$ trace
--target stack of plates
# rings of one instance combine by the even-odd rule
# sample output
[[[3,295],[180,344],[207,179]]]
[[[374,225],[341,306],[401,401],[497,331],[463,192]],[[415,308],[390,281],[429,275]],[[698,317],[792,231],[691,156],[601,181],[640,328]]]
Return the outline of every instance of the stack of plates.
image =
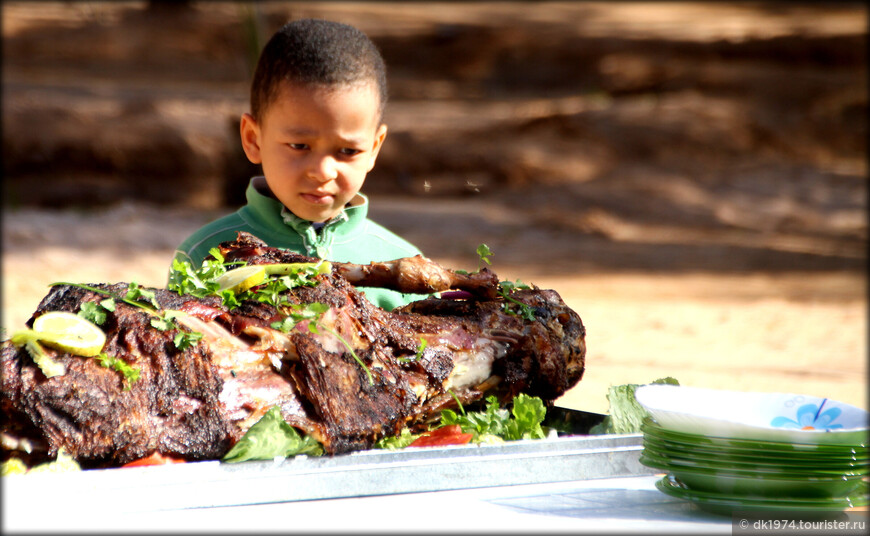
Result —
[[[826,399],[796,394],[752,393],[703,389],[668,385],[648,385],[637,389],[636,399],[650,414],[643,427],[644,447],[640,462],[668,473],[656,486],[664,493],[694,502],[704,509],[729,514],[734,511],[775,511],[820,512],[839,511],[868,504],[868,470],[870,466],[868,447],[868,412],[856,407]]]

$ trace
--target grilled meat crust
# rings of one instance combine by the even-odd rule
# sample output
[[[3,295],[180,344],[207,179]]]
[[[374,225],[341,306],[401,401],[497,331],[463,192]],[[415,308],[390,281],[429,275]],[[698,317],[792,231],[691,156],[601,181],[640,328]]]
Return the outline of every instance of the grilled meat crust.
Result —
[[[6,342],[2,349],[2,399],[5,419],[30,421],[44,435],[33,440],[48,443],[47,455],[54,457],[59,447],[86,465],[108,462],[122,464],[158,451],[175,454],[190,459],[207,459],[220,456],[239,437],[222,417],[223,407],[219,399],[222,383],[207,347],[201,345],[178,351],[173,343],[174,331],[161,331],[150,327],[151,316],[143,310],[120,302],[102,327],[108,338],[103,353],[123,360],[142,371],[135,389],[127,390],[123,378],[118,372],[100,365],[97,359],[79,357],[45,348],[53,358],[66,366],[66,374],[47,379],[24,351]],[[77,312],[81,303],[106,299],[104,295],[76,287],[57,286],[42,301],[32,319],[47,311]],[[178,295],[158,289],[158,299],[167,304],[177,302]],[[93,285],[123,295],[127,285]]]
[[[5,435],[26,438],[32,446],[29,460],[51,459],[62,448],[86,467],[112,467],[158,452],[190,460],[220,459],[271,406],[278,406],[286,422],[321,442],[330,455],[369,447],[380,437],[396,435],[405,425],[418,430],[437,417],[443,408],[472,403],[493,392],[506,402],[520,391],[552,401],[581,380],[585,364],[585,329],[579,316],[564,304],[556,292],[534,288],[512,292],[511,298],[532,308],[534,320],[515,314],[516,303],[490,297],[483,280],[455,279],[475,290],[477,298],[458,300],[429,298],[389,313],[372,305],[342,274],[361,272],[352,267],[317,276],[318,285],[294,288],[285,295],[292,304],[328,304],[316,330],[298,329],[286,334],[270,326],[284,317],[279,308],[248,300],[230,311],[218,297],[196,298],[152,288],[161,310],[180,311],[175,328],[160,330],[152,324],[155,314],[119,299],[102,326],[108,340],[102,352],[139,369],[140,377],[133,383],[95,358],[79,357],[46,348],[46,352],[66,366],[66,374],[47,379],[25,350],[5,341],[0,351],[2,430]],[[238,241],[221,244],[225,258],[257,264],[316,261],[271,247],[241,232]],[[57,285],[43,299],[30,321],[47,311],[78,312],[83,303],[103,300],[107,295],[71,285]],[[179,351],[174,340],[179,331],[203,333],[200,343]],[[127,283],[91,285],[119,297],[127,293]],[[397,288],[419,288],[427,282],[396,284]]]

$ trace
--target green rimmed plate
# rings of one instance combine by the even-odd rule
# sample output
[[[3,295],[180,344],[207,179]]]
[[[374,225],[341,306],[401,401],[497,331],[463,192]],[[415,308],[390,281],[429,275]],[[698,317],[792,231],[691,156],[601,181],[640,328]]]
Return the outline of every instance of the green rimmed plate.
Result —
[[[740,439],[698,434],[692,434],[665,429],[648,418],[642,425],[643,434],[655,438],[688,446],[721,449],[727,449],[732,452],[749,454],[769,451],[783,454],[787,454],[831,457],[832,456],[862,459],[870,459],[870,450],[865,442],[850,445],[806,444],[772,441]]]
[[[701,461],[690,459],[676,458],[665,453],[661,453],[653,449],[645,448],[641,456],[651,461],[677,469],[695,469],[748,477],[762,476],[770,478],[787,479],[804,479],[808,478],[827,479],[849,479],[860,478],[868,475],[868,471],[851,468],[839,470],[832,470],[808,468],[795,469],[791,468],[779,468],[771,465],[750,467],[732,464]]]
[[[719,493],[734,496],[757,498],[810,498],[823,499],[848,496],[856,490],[863,482],[863,476],[841,477],[798,476],[771,474],[759,472],[710,469],[678,466],[644,452],[639,459],[641,464],[668,472],[676,477],[689,488],[696,491]]]
[[[695,504],[702,509],[718,514],[731,515],[734,511],[777,512],[793,512],[801,514],[839,512],[853,508],[868,506],[868,487],[867,482],[862,482],[854,492],[847,496],[824,499],[807,499],[780,497],[767,499],[763,498],[746,497],[694,490],[689,488],[673,475],[668,475],[656,482],[657,489],[670,496],[689,501]]]
[[[784,473],[829,475],[845,475],[849,476],[866,475],[870,470],[870,464],[853,460],[834,461],[821,458],[797,460],[779,457],[769,454],[761,456],[732,456],[727,453],[711,453],[688,449],[680,449],[658,443],[645,436],[643,443],[646,453],[664,458],[677,465],[690,466]]]
[[[839,456],[826,454],[820,454],[781,452],[761,450],[737,449],[722,447],[712,447],[693,445],[663,440],[651,434],[644,434],[644,445],[660,452],[665,452],[674,457],[682,456],[686,457],[743,463],[758,463],[773,464],[785,467],[790,466],[797,468],[810,467],[821,469],[846,469],[850,468],[865,470],[870,466],[870,458],[860,457],[856,454],[852,454]]]

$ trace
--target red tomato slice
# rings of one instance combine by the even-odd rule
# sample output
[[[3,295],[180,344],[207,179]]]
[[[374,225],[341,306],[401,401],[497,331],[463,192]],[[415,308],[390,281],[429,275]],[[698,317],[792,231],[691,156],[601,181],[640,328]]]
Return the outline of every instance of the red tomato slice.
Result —
[[[147,466],[180,463],[185,463],[186,460],[165,455],[158,452],[155,452],[149,456],[122,465],[122,467]]]
[[[472,440],[474,434],[468,433],[463,433],[460,425],[448,425],[423,434],[412,442],[408,447],[418,447],[441,446],[467,444]]]

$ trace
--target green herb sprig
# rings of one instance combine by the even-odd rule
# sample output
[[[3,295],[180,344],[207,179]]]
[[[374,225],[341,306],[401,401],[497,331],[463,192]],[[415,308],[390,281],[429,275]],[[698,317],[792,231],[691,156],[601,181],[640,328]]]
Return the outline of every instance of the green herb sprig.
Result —
[[[98,303],[92,302],[86,302],[82,304],[80,310],[77,314],[87,320],[97,325],[103,325],[107,318],[107,312],[115,312],[115,302],[114,298],[107,298]]]
[[[229,265],[242,263],[225,263],[225,259],[218,248],[211,248],[209,252],[214,259],[207,259],[203,261],[199,269],[195,269],[190,262],[176,258],[172,261],[167,288],[181,295],[190,295],[201,298],[218,294],[220,284],[215,280],[227,271]]]
[[[516,282],[506,281],[499,282],[499,288],[498,293],[506,302],[503,307],[503,311],[508,314],[519,316],[528,321],[534,321],[536,318],[534,308],[511,297],[511,294],[518,289],[527,289],[531,287],[518,280]]]
[[[125,385],[124,390],[129,391],[131,387],[131,384],[139,379],[141,373],[140,369],[133,367],[123,360],[117,357],[109,355],[105,353],[101,353],[96,357],[102,367],[111,368],[120,373],[121,373],[125,380]]]
[[[397,360],[402,363],[408,363],[418,361],[423,358],[425,350],[428,344],[428,340],[422,337],[420,339],[420,343],[413,357],[398,357]]]

